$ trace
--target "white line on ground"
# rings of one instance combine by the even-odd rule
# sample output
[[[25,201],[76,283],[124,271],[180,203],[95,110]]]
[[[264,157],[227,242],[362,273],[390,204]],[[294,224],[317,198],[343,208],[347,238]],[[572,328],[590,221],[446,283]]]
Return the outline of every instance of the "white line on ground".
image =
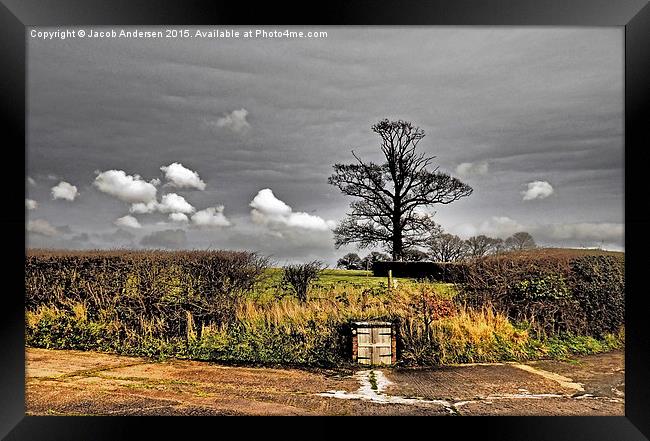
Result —
[[[572,389],[577,391],[584,392],[584,388],[583,384],[575,382],[570,378],[551,372],[535,368],[531,366],[523,364],[515,363],[511,363],[510,365],[519,369],[538,375],[556,382],[563,387],[568,389]]]

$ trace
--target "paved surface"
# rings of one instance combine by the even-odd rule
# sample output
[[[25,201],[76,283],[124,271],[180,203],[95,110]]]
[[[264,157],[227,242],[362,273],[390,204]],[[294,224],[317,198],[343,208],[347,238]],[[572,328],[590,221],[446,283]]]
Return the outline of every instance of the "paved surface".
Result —
[[[624,415],[624,355],[622,351],[577,358],[569,362],[552,361],[454,366],[435,369],[388,369],[360,370],[355,373],[282,369],[231,367],[192,361],[174,360],[163,362],[91,352],[35,349],[26,349],[26,410],[28,415]]]

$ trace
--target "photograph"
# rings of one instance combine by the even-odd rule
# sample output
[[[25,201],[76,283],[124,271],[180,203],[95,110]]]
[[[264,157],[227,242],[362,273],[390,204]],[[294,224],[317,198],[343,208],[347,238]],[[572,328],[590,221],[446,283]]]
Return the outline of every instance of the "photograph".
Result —
[[[298,415],[394,416],[625,416],[625,186],[626,32],[623,26],[325,26],[62,25],[25,27],[25,239],[24,284],[25,415],[30,416],[244,416]]]

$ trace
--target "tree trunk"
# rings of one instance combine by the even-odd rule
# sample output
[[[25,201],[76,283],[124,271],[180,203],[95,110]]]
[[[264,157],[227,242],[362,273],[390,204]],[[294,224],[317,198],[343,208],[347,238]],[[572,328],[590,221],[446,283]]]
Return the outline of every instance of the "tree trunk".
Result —
[[[393,261],[401,261],[403,252],[402,247],[402,242],[401,237],[396,236],[393,240],[392,247],[392,257]]]
[[[394,228],[394,233],[392,241],[392,257],[393,261],[401,261],[403,256],[403,245],[402,232],[399,226]]]
[[[393,228],[392,251],[392,257],[393,261],[401,261],[403,253],[403,243],[400,211],[401,207],[401,203],[400,199],[396,196],[393,200],[393,207],[392,220]]]

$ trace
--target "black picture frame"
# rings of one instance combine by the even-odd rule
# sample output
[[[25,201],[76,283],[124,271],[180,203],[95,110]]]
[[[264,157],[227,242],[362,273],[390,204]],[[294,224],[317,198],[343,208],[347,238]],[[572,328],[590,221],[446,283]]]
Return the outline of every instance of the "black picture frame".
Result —
[[[25,142],[25,96],[26,26],[103,25],[225,25],[249,24],[262,25],[432,25],[625,26],[625,237],[627,294],[626,299],[626,392],[624,417],[513,417],[453,418],[394,420],[382,424],[382,437],[418,430],[432,437],[510,440],[642,440],[650,437],[650,333],[646,324],[647,313],[643,279],[650,221],[645,205],[647,198],[644,182],[650,157],[647,134],[650,81],[650,7],[647,0],[510,0],[332,1],[300,4],[268,2],[253,6],[245,2],[184,1],[27,0],[3,0],[0,9],[1,102],[6,142],[4,152],[13,154],[5,163],[8,175],[5,182],[21,182],[21,169],[26,169]],[[260,424],[247,424],[238,419],[184,419],[161,417],[26,417],[24,403],[24,302],[20,294],[24,288],[25,221],[23,195],[12,189],[4,196],[10,205],[1,217],[5,258],[1,268],[4,291],[0,332],[0,437],[10,440],[75,439],[189,438],[196,436],[227,436],[229,430],[248,436],[275,434],[282,436],[360,436],[357,423],[349,431],[338,425],[325,425],[324,430],[304,419],[297,425],[270,418]]]

